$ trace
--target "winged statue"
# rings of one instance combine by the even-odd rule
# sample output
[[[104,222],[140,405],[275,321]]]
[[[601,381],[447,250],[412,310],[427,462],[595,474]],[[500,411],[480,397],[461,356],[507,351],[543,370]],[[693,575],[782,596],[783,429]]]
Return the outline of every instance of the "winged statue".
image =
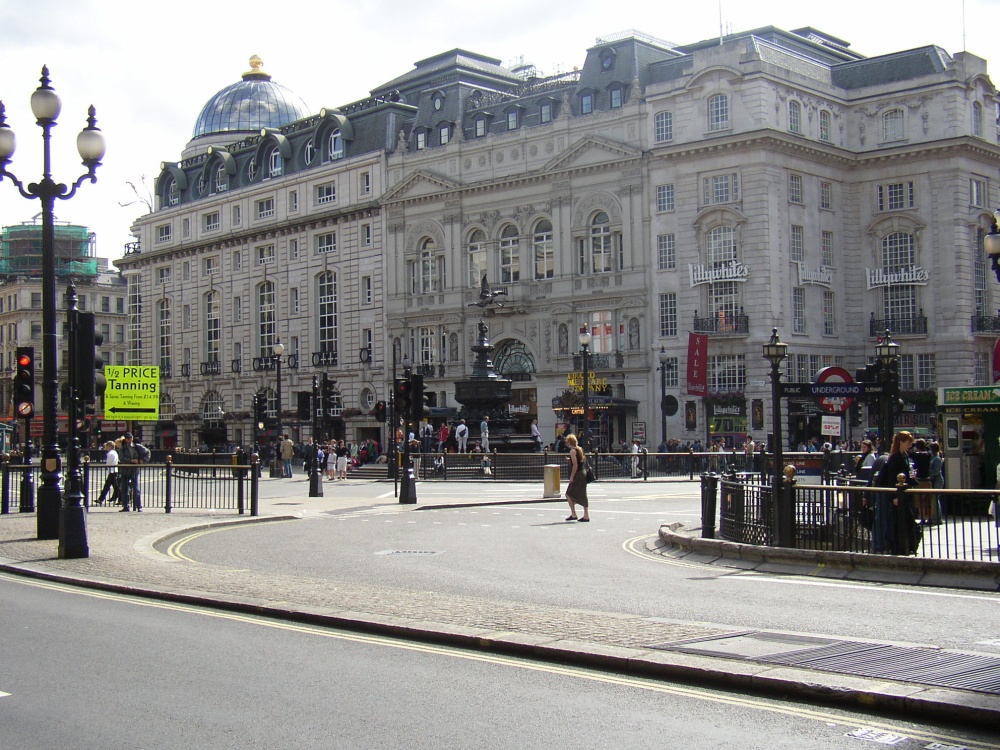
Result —
[[[495,305],[497,307],[503,307],[507,300],[508,292],[505,287],[495,290],[492,289],[487,279],[487,275],[483,274],[481,282],[481,288],[478,302],[469,303],[469,306],[476,306],[482,308],[485,313],[485,308]]]

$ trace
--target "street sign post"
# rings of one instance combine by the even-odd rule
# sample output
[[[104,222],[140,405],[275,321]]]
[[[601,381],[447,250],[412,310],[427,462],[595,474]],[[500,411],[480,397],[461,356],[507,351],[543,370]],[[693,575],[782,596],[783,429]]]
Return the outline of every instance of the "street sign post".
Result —
[[[842,413],[847,411],[854,399],[851,395],[834,393],[829,395],[819,395],[817,399],[819,406],[825,411],[832,413]],[[853,378],[849,372],[843,368],[831,366],[822,369],[817,373],[816,380],[817,385],[853,384]]]
[[[105,365],[104,370],[107,386],[104,395],[104,410],[106,418],[119,420],[142,421],[157,421],[159,417],[160,383],[159,367],[117,366]]]

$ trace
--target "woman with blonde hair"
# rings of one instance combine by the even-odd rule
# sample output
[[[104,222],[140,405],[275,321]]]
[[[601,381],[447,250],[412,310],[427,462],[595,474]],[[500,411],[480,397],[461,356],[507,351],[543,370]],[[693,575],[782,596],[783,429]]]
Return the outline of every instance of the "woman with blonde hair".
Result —
[[[566,490],[566,498],[569,505],[571,514],[566,521],[577,520],[581,522],[589,522],[589,503],[587,493],[587,483],[585,475],[586,459],[583,449],[579,447],[577,437],[571,434],[565,437],[565,442],[570,451],[568,459],[571,467],[569,484]],[[578,519],[575,504],[583,506],[583,516]]]

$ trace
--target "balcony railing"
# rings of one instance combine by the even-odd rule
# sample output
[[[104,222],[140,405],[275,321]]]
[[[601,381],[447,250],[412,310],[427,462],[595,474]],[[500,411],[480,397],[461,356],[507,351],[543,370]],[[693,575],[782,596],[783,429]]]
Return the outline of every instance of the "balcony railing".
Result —
[[[693,332],[718,336],[749,335],[749,318],[740,307],[740,312],[736,314],[720,313],[707,317],[699,317],[696,310],[694,314]]]
[[[599,354],[589,353],[589,357],[588,368],[591,372],[601,370],[610,370],[614,368],[612,361],[612,355],[608,354]],[[583,371],[583,363],[581,355],[574,355],[573,360],[573,365],[575,371]]]
[[[921,308],[917,315],[909,317],[900,317],[877,319],[871,313],[869,337],[880,337],[888,329],[893,336],[914,336],[927,334],[927,319]]]
[[[222,366],[220,361],[218,359],[200,363],[200,367],[199,370],[201,375],[220,375],[222,372]]]
[[[993,316],[977,315],[973,315],[971,319],[971,329],[973,333],[989,333],[991,334],[1000,333],[1000,311],[999,309],[997,315]]]

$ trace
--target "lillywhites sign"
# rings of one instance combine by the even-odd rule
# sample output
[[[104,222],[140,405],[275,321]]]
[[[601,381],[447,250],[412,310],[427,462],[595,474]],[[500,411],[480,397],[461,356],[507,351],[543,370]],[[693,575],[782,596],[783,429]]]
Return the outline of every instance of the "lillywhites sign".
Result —
[[[875,269],[865,268],[868,290],[880,287],[898,284],[913,285],[927,285],[929,281],[929,273],[921,267],[914,266],[891,271],[883,268]]]
[[[833,273],[831,269],[825,266],[814,267],[810,268],[801,262],[796,262],[798,272],[799,286],[810,284],[831,287],[833,283]]]
[[[749,274],[749,267],[734,260],[726,265],[709,267],[702,265],[689,264],[690,287],[694,287],[701,284],[730,281],[745,282]]]

